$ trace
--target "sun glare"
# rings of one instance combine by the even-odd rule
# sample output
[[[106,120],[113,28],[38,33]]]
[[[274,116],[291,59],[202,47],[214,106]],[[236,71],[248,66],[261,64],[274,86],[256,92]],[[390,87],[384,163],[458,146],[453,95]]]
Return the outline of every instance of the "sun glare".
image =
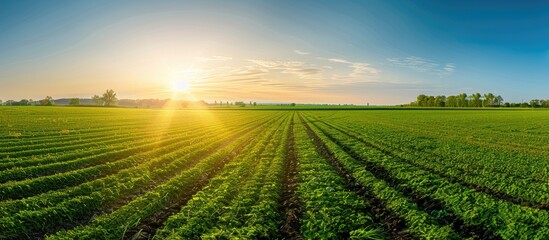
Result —
[[[184,80],[174,80],[172,86],[172,91],[178,93],[184,92],[188,92],[190,87],[188,81]]]

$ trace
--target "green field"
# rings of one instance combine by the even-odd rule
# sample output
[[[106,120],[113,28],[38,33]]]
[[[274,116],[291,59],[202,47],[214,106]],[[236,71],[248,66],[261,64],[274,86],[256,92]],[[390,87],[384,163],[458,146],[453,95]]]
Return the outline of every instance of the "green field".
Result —
[[[0,107],[0,239],[197,239],[201,238],[286,239],[544,239],[549,239],[549,110],[400,110],[396,109],[338,110],[271,108],[260,110],[156,110],[109,108],[45,107]]]

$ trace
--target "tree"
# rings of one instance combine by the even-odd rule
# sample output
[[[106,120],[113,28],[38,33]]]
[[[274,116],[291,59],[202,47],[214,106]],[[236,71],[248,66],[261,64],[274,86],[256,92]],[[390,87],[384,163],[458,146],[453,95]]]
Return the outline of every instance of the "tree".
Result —
[[[107,90],[106,91],[102,97],[104,105],[107,106],[112,106],[116,105],[117,102],[116,93],[111,89]]]
[[[547,100],[540,100],[540,104],[542,108],[549,108],[549,99]]]
[[[482,95],[479,93],[475,93],[471,95],[471,106],[474,107],[481,107],[482,102],[481,97]]]
[[[30,104],[29,100],[25,99],[24,99],[20,100],[20,101],[13,104],[13,105],[22,106],[26,106],[30,105]]]
[[[446,99],[446,101],[445,106],[448,107],[457,107],[457,101],[456,96],[448,96]]]
[[[490,93],[486,93],[488,94],[484,94],[484,99],[485,97],[483,104],[484,107],[490,107],[494,106],[495,98],[496,98],[494,94]]]
[[[79,105],[80,103],[79,99],[77,98],[71,98],[69,102],[69,105]]]
[[[46,98],[40,101],[40,104],[43,106],[51,106],[55,105],[55,103],[52,97],[50,96],[46,96]]]
[[[536,108],[541,106],[540,104],[540,100],[536,99],[534,99],[530,101],[530,105],[532,108]]]
[[[427,105],[427,107],[434,107],[435,105],[435,97],[433,96],[428,96]]]
[[[419,96],[418,94],[417,101],[417,106],[423,107],[427,106],[427,99],[428,99],[426,95],[422,94],[420,94]]]
[[[436,96],[435,99],[435,106],[438,107],[443,107],[445,106],[446,98],[443,94],[442,96]]]
[[[296,106],[296,103],[291,103],[292,108],[294,106]]]
[[[458,107],[467,107],[468,105],[467,99],[467,95],[466,93],[462,93],[457,96],[457,102]]]
[[[498,95],[495,99],[495,104],[498,108],[502,103],[503,105],[503,101],[504,101],[501,95]]]
[[[103,98],[99,97],[101,96],[95,95],[92,97],[92,101],[94,105],[103,105]]]

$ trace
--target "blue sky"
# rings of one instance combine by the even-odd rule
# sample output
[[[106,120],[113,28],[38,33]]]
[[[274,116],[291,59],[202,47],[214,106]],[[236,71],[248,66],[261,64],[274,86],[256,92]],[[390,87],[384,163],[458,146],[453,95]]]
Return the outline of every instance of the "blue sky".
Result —
[[[503,96],[505,101],[527,101],[533,98],[549,98],[549,4],[541,2],[416,1],[102,1],[0,1],[0,99],[42,98],[47,95],[55,97],[89,97],[112,87],[121,98],[190,98],[207,100],[277,102],[380,104],[398,104],[413,101],[418,94],[449,95],[461,93],[492,92]],[[188,91],[174,93],[171,85],[182,80],[189,86]]]

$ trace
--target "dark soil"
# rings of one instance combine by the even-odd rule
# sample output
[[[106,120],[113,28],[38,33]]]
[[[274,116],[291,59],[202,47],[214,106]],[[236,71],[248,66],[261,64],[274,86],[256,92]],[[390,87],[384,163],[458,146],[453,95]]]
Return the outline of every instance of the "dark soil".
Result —
[[[282,185],[283,186],[283,190],[279,205],[280,207],[280,211],[283,216],[283,221],[279,231],[280,236],[284,239],[304,239],[300,232],[300,202],[296,192],[298,184],[297,157],[295,151],[295,141],[293,131],[293,127],[294,123],[292,118],[289,134],[288,148],[286,159],[286,165],[285,174]]]

